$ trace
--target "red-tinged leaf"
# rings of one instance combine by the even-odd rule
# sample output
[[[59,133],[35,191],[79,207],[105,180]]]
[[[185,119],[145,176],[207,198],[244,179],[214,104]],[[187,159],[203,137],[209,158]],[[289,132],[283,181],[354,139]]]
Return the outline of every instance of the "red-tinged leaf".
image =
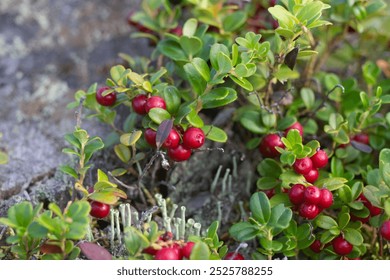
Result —
[[[94,243],[87,242],[83,242],[78,245],[78,246],[83,254],[90,260],[112,260],[112,256],[105,248],[98,245]]]
[[[352,140],[351,141],[351,145],[356,149],[362,152],[367,153],[371,153],[373,149],[368,145]]]
[[[61,254],[63,253],[61,248],[60,247],[60,246],[54,244],[50,244],[50,242],[54,242],[49,240],[50,241],[47,241],[43,244],[42,244],[40,248],[40,252],[44,254]]]
[[[296,63],[297,56],[299,51],[299,49],[298,47],[294,47],[286,56],[284,62],[291,70],[293,70]]]
[[[170,132],[173,126],[173,120],[171,119],[166,119],[168,120],[164,120],[159,126],[157,130],[156,137],[156,143],[157,149],[160,149],[161,146],[165,141],[169,135]]]

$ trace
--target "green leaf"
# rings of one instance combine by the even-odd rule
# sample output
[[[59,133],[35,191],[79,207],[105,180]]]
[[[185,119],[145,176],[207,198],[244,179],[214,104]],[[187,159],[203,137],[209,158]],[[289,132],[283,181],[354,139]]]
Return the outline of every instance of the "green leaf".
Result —
[[[203,121],[200,117],[196,112],[195,110],[192,110],[186,117],[187,120],[192,126],[200,128],[204,126],[204,122]]]
[[[263,160],[257,165],[257,170],[262,177],[266,177],[267,176],[278,179],[280,175],[281,175],[283,170],[279,163],[279,162],[273,159],[267,158]]]
[[[388,148],[381,150],[379,157],[379,166],[380,174],[382,178],[388,187],[390,187],[390,149],[386,149]]]
[[[158,81],[159,81],[162,76],[163,76],[167,73],[167,69],[162,67],[161,69],[160,67],[160,70],[151,75],[150,79],[150,83],[153,85]]]
[[[181,48],[180,44],[172,40],[168,39],[159,42],[157,46],[158,50],[164,55],[169,58],[175,61],[186,62],[188,62],[188,58],[184,52]]]
[[[232,88],[220,87],[221,88],[216,88],[205,94],[201,96],[202,106],[205,109],[215,108],[224,106],[235,101],[237,98],[237,92],[233,89]]]
[[[126,248],[131,255],[134,256],[142,249],[142,244],[141,237],[139,237],[143,234],[136,229],[137,228],[131,227],[126,227],[124,230],[124,240]]]
[[[218,221],[214,221],[209,227],[207,230],[207,237],[213,239],[217,234],[218,229],[219,225],[219,222]]]
[[[253,85],[247,79],[243,78],[239,78],[232,75],[229,75],[230,78],[237,84],[243,88],[248,91],[253,91]]]
[[[390,197],[388,198],[384,201],[384,209],[387,216],[390,216]]]
[[[332,178],[325,178],[317,181],[316,184],[319,188],[326,188],[331,191],[333,191],[341,188],[349,181],[345,178],[341,177],[336,177]]]
[[[153,108],[149,111],[148,116],[157,124],[161,124],[164,120],[172,118],[168,111],[164,110],[166,109],[158,108]]]
[[[315,221],[317,226],[324,229],[331,229],[333,227],[337,227],[338,225],[336,221],[332,218],[328,216],[322,215],[320,215]]]
[[[218,54],[221,53],[225,54],[228,58],[230,55],[230,53],[227,47],[223,44],[216,43],[214,44],[213,44],[210,50],[210,61],[213,68],[218,71],[222,73],[222,71],[219,71]]]
[[[69,218],[69,229],[64,236],[68,239],[76,240],[81,239],[86,235],[89,224],[89,213],[91,208],[89,203],[86,201],[76,201],[71,204],[64,215]],[[67,219],[64,220],[67,221]]]
[[[346,212],[340,212],[338,216],[338,221],[339,227],[340,229],[344,229],[348,224],[350,220],[350,214]]]
[[[262,125],[261,120],[261,112],[257,111],[250,110],[246,110],[240,117],[240,122],[242,126],[251,132],[255,133],[260,134],[264,133],[266,130],[264,126]]]
[[[198,22],[195,18],[190,18],[184,23],[183,28],[183,35],[191,37],[192,36],[194,36],[197,28]]]
[[[19,227],[23,228],[27,228],[32,221],[34,217],[33,214],[33,208],[31,203],[29,202],[24,201],[11,207],[8,211],[8,219]]]
[[[202,48],[203,44],[201,40],[199,38],[195,37],[191,37],[183,35],[179,40],[180,45],[186,54],[191,58],[199,52]]]
[[[184,70],[191,85],[194,92],[198,95],[202,95],[204,92],[206,88],[207,84],[207,82],[199,72],[196,66],[191,62],[184,65]]]
[[[88,141],[89,137],[88,132],[82,129],[78,129],[73,132],[73,136],[78,140],[81,145],[85,145]]]
[[[245,241],[253,239],[259,234],[259,228],[256,226],[248,222],[239,222],[241,223],[237,223],[230,227],[229,232],[231,236],[235,239],[239,241]]]
[[[46,237],[48,232],[48,230],[44,227],[39,224],[39,223],[34,221],[29,225],[27,229],[28,235],[32,237],[33,238],[37,238],[41,239]]]
[[[79,140],[72,134],[66,134],[64,137],[67,142],[72,145],[78,149],[81,149],[81,144]]]
[[[287,137],[286,137],[292,147],[296,146],[297,145],[301,145],[302,143],[302,137],[300,135],[299,131],[296,129],[292,129],[288,131]],[[283,142],[283,137],[282,140]]]
[[[280,185],[280,181],[277,178],[273,177],[262,177],[257,180],[257,189],[262,190],[267,190],[272,189]]]
[[[217,63],[218,67],[217,68],[219,73],[221,73],[225,74],[230,72],[230,71],[233,67],[232,62],[229,56],[222,52],[221,52],[217,54]]]
[[[104,148],[104,144],[102,140],[100,138],[96,137],[94,138],[89,140],[85,147],[84,153],[85,151],[85,156],[84,161],[87,162],[88,162],[94,153],[99,150],[103,148]]]
[[[267,225],[273,228],[273,233],[274,235],[280,233],[276,230],[278,229],[284,229],[288,227],[290,223],[292,217],[292,213],[291,209],[287,208],[282,204],[279,204],[272,208],[270,218]]]
[[[343,185],[341,188],[337,189],[337,192],[339,197],[344,203],[348,203],[352,202],[353,198],[352,197],[352,193],[351,188],[347,185]]]
[[[278,20],[279,25],[283,28],[293,30],[294,24],[298,24],[299,20],[287,10],[282,6],[278,5],[273,6],[275,7],[270,7],[268,10],[274,18]]]
[[[307,109],[312,109],[315,103],[315,97],[314,93],[311,88],[305,88],[305,87],[301,89],[300,94],[303,101]]]
[[[297,121],[296,117],[291,116],[287,116],[285,117],[279,121],[278,122],[278,127],[277,125],[278,130],[285,130],[295,123]]]
[[[76,179],[78,179],[78,174],[75,169],[74,169],[71,167],[67,165],[63,165],[59,167],[59,171],[60,170],[64,173],[69,175]]]
[[[271,208],[269,200],[266,195],[262,192],[256,192],[251,196],[250,201],[249,207],[255,220],[262,224],[267,224],[270,218],[271,214]]]
[[[363,237],[359,231],[355,229],[351,228],[347,228],[345,229],[344,230],[344,238],[350,243],[355,246],[359,246],[363,244]]]
[[[111,67],[110,72],[111,78],[116,82],[118,82],[122,77],[122,76],[126,69],[121,65],[119,65]]]
[[[227,141],[228,137],[225,131],[217,127],[208,125],[206,125],[201,128],[205,134],[207,139],[211,140],[215,142],[219,142],[224,143]]]
[[[131,158],[131,156],[130,149],[126,146],[122,144],[117,144],[114,148],[115,153],[122,162],[127,163],[128,163]]]
[[[179,108],[181,103],[181,99],[179,93],[179,92],[176,87],[172,86],[167,86],[164,90],[162,96],[165,101],[167,109],[167,110],[170,114],[175,115]]]
[[[210,250],[206,243],[199,241],[201,242],[196,242],[191,252],[190,259],[191,260],[208,260],[210,255]]]
[[[125,145],[126,146],[131,146],[135,145],[142,135],[142,131],[141,130],[137,130],[130,133],[121,134],[120,139],[121,144]],[[158,108],[154,108],[150,110],[149,115],[149,116],[154,115],[152,116],[157,116],[156,119],[161,115],[165,113],[166,112],[164,109]],[[165,111],[163,112],[161,114],[160,110],[161,110]],[[152,120],[154,119],[151,116]]]
[[[113,205],[119,200],[118,196],[114,195],[116,194],[110,191],[98,191],[100,192],[95,192],[91,194],[88,196],[90,200],[96,201],[107,204],[112,205]]]
[[[229,32],[233,32],[239,28],[245,23],[247,19],[246,12],[242,11],[237,11],[230,14],[224,18],[222,23],[224,31]]]

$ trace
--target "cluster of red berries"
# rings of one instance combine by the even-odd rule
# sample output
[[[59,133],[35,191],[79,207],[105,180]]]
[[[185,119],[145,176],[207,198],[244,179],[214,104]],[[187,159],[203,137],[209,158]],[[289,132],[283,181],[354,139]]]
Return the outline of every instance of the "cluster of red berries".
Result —
[[[148,254],[154,256],[154,260],[176,260],[189,259],[193,249],[195,243],[190,241],[186,242],[180,240],[174,241],[172,232],[167,232],[160,236],[155,244],[144,249],[142,253]],[[236,252],[229,252],[224,259],[227,260],[244,260],[244,257],[240,254]]]
[[[338,236],[332,240],[332,246],[335,253],[341,256],[343,256],[347,255],[352,252],[353,248],[353,245],[346,240],[342,235]],[[315,240],[310,246],[311,250],[316,253],[320,253],[322,249],[322,244],[319,240]],[[324,246],[328,246],[331,244],[329,243]]]
[[[162,145],[162,148],[168,149],[168,156],[173,160],[178,162],[188,160],[192,154],[192,150],[202,147],[205,141],[205,134],[200,128],[190,127],[183,131],[180,126],[176,128],[172,128],[167,138]],[[156,96],[147,97],[145,94],[140,94],[132,99],[132,108],[137,114],[144,115],[148,113],[153,108],[159,108],[166,109],[166,104],[163,98]],[[149,145],[156,147],[156,138],[157,132],[150,128],[145,130],[144,137]]]
[[[296,159],[293,165],[293,168],[295,172],[304,176],[307,182],[312,183],[313,185],[318,178],[319,174],[318,169],[323,168],[327,165],[328,161],[328,157],[325,151],[320,149],[311,157],[307,157],[299,159]]]
[[[96,93],[96,99],[99,104],[103,106],[111,106],[115,104],[117,98],[116,97],[116,93],[114,92],[108,94],[104,96],[103,95],[104,92],[110,89],[110,87],[106,86],[102,86],[104,87],[99,88]]]
[[[325,188],[320,189],[315,186],[310,186],[306,187],[301,184],[294,184],[289,191],[288,195],[291,202],[298,207],[299,215],[302,217],[309,219],[314,219],[322,210],[330,207],[333,203],[333,196],[332,192]]]

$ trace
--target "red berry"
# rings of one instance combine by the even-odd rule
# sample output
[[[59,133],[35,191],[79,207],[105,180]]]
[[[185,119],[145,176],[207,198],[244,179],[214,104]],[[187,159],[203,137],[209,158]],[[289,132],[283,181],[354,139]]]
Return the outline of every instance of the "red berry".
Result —
[[[172,240],[174,237],[172,232],[168,231],[166,232],[162,235],[160,236],[160,240],[167,241]]]
[[[320,203],[321,199],[321,192],[319,188],[315,186],[310,186],[306,188],[304,194],[304,201],[309,204],[313,204],[317,205]]]
[[[191,154],[191,150],[186,148],[181,144],[179,144],[176,148],[172,149],[168,149],[168,156],[173,160],[178,162],[183,161],[184,161],[190,158]]]
[[[198,128],[192,127],[186,130],[183,135],[183,145],[189,149],[195,149],[199,148],[204,144],[205,140],[205,136],[204,131]]]
[[[382,213],[382,209],[375,206],[374,207],[371,203],[368,205],[365,206],[369,209],[370,213],[370,215],[373,217],[381,214]]]
[[[319,240],[315,240],[310,246],[310,248],[313,252],[318,253],[322,252],[321,251],[321,247],[322,245],[320,241]]]
[[[90,205],[91,205],[90,215],[96,218],[103,218],[107,217],[110,212],[110,206],[107,204],[102,203],[97,201],[92,201]]]
[[[363,193],[361,193],[358,198],[357,200],[360,201],[362,201],[365,206],[366,207],[367,207],[370,212],[370,216],[376,216],[381,214],[382,213],[382,209],[372,205],[370,201],[365,197]]]
[[[353,140],[360,143],[364,144],[369,145],[369,135],[364,133],[361,133],[356,135],[351,139]]]
[[[313,169],[313,165],[311,159],[307,157],[300,159],[296,159],[293,165],[293,167],[296,173],[304,175],[308,173]]]
[[[149,113],[150,110],[154,108],[159,108],[166,109],[166,104],[163,98],[162,98],[158,96],[153,96],[149,98],[148,98],[145,104],[145,112],[148,113]]]
[[[136,96],[132,99],[132,107],[134,111],[135,112],[140,115],[144,115],[146,114],[145,105],[148,98],[147,96],[143,94],[140,94]]]
[[[115,104],[116,100],[116,93],[114,92],[104,96],[102,95],[104,91],[109,90],[110,88],[106,86],[99,88],[96,93],[96,99],[99,104],[103,106],[111,106]]]
[[[286,136],[290,130],[294,129],[298,130],[299,133],[302,137],[303,135],[303,127],[299,122],[295,122],[295,123],[286,129],[285,130],[284,132]]]
[[[190,256],[193,248],[195,244],[194,242],[188,242],[182,247],[181,252],[183,256],[184,257],[188,259],[190,259]]]
[[[263,156],[269,158],[273,158],[279,156],[280,154],[276,149],[275,147],[285,148],[285,147],[279,135],[277,134],[269,134],[264,137],[263,138],[259,146],[259,150]]]
[[[183,31],[183,30],[181,26],[179,26],[175,27],[176,28],[170,30],[170,34],[171,33],[175,35],[180,37],[181,35],[182,37]]]
[[[264,192],[269,199],[273,197],[275,194],[275,189],[271,189],[267,190],[263,190],[262,192]]]
[[[386,220],[388,221],[385,221],[382,225],[380,229],[380,234],[381,234],[383,238],[389,241],[390,241],[390,220]]]
[[[179,252],[176,248],[168,247],[167,247],[160,249],[155,255],[155,260],[178,260],[180,259]]]
[[[337,236],[332,242],[332,245],[334,250],[337,254],[342,256],[347,255],[353,250],[353,245],[351,244],[347,241],[341,236]]]
[[[142,250],[142,253],[146,253],[147,254],[155,256],[154,255],[159,251],[155,249],[154,248],[150,246]]]
[[[299,215],[302,217],[309,219],[314,219],[319,213],[320,212],[318,206],[314,204],[309,204],[305,202],[299,206]]]
[[[296,205],[298,205],[304,202],[304,200],[305,186],[301,184],[294,184],[291,188],[289,192],[289,198],[292,203]]]
[[[164,148],[170,148],[174,149],[175,148],[179,145],[180,141],[180,136],[176,130],[172,128],[167,138],[164,142],[162,146]]]
[[[320,196],[320,200],[318,204],[319,207],[324,208],[329,208],[333,203],[333,196],[332,192],[325,188],[324,188],[320,190],[321,194]]]
[[[157,135],[156,131],[153,130],[149,128],[147,129],[146,129],[144,133],[144,137],[148,144],[152,146],[152,147],[156,147],[156,133]]]
[[[322,168],[326,166],[328,162],[328,157],[325,151],[323,150],[319,150],[309,159],[311,159],[314,167],[317,168]]]
[[[245,260],[245,258],[239,253],[234,252],[231,252],[227,253],[224,259],[227,260]]]
[[[315,183],[319,176],[319,174],[318,170],[314,168],[315,169],[310,170],[308,174],[302,175],[305,177],[306,181],[313,184],[314,183]]]
[[[369,215],[366,217],[359,217],[351,213],[350,216],[352,221],[359,221],[363,223],[368,223],[370,218],[370,215]]]

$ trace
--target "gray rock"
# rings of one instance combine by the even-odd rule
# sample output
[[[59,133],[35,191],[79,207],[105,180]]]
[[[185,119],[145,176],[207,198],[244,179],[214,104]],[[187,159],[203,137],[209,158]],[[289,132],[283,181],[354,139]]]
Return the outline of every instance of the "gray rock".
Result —
[[[63,136],[72,131],[76,123],[74,112],[66,109],[66,104],[72,101],[74,92],[79,89],[87,89],[93,82],[104,83],[110,66],[123,62],[118,57],[119,52],[135,55],[149,54],[150,50],[144,40],[130,40],[131,29],[126,22],[126,14],[140,1],[66,0],[62,1],[40,0],[35,1],[23,0],[1,0],[0,8],[0,131],[3,135],[0,145],[9,155],[9,163],[0,167],[0,216],[4,216],[8,207],[19,201],[29,199],[36,202],[40,200],[64,200],[65,190],[71,186],[64,176],[58,174],[57,167],[69,161],[68,157],[60,152],[66,145]],[[95,121],[83,120],[83,127],[92,135],[104,136],[107,132],[106,128]]]

